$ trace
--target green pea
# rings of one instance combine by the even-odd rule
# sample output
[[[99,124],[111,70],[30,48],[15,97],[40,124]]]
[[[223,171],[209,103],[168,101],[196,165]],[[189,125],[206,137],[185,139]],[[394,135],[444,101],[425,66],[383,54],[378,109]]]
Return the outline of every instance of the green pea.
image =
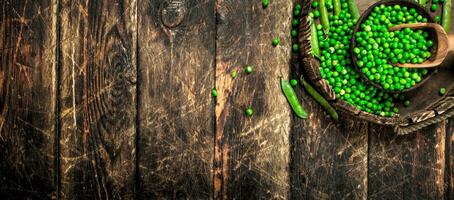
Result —
[[[293,44],[292,47],[293,52],[295,52],[295,53],[299,51],[299,45],[297,44]]]
[[[405,99],[404,104],[405,107],[409,107],[411,103],[410,100],[406,100]]]
[[[437,11],[438,7],[438,5],[436,4],[432,4],[431,7],[431,11],[433,12]]]
[[[294,87],[298,85],[298,81],[294,79],[291,79],[290,81],[290,85]]]
[[[212,91],[212,95],[213,97],[217,97],[218,95],[218,93],[215,87],[214,89],[213,87]]]
[[[439,91],[440,95],[445,95],[447,90],[445,89],[447,88],[442,87],[442,89],[441,87]]]
[[[251,74],[253,71],[253,70],[252,66],[247,66],[245,67],[245,71],[247,74]]]
[[[236,71],[232,71],[231,74],[232,79],[233,78],[237,77],[237,72]]]
[[[269,6],[270,0],[262,0],[262,6],[263,8],[267,8]]]
[[[297,30],[293,29],[291,32],[291,35],[293,38],[297,37],[298,33]]]
[[[277,37],[273,39],[272,44],[274,46],[280,45],[279,44],[280,42],[279,37],[278,39]]]
[[[245,110],[245,115],[249,117],[253,116],[254,112],[252,108],[250,107]]]

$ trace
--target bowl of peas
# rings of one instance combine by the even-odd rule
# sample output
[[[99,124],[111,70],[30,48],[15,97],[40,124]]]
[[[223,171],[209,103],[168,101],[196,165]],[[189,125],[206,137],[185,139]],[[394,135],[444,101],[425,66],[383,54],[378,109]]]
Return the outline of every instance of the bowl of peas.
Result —
[[[300,47],[300,60],[305,75],[326,100],[342,114],[347,114],[362,120],[394,127],[397,133],[405,134],[449,117],[454,116],[454,70],[454,55],[449,58],[435,70],[421,69],[411,69],[394,67],[396,63],[420,63],[430,58],[436,48],[437,42],[431,32],[423,30],[414,30],[388,31],[391,26],[398,24],[413,22],[434,22],[442,24],[449,31],[447,24],[451,24],[451,0],[436,1],[417,1],[420,5],[407,1],[398,1],[386,0],[375,2],[368,0],[309,0],[302,2],[301,8],[305,8],[297,18],[300,22],[297,31],[292,31],[292,37],[297,37],[295,41]]]
[[[393,26],[403,24],[428,22],[435,23],[434,18],[420,5],[414,2],[397,0],[384,0],[376,3],[369,7],[359,19],[354,29],[351,41],[352,62],[355,68],[364,80],[377,88],[390,93],[401,93],[410,91],[416,89],[427,81],[435,70],[431,69],[425,69],[403,68],[394,65],[398,63],[403,64],[407,63],[416,64],[422,63],[429,59],[435,53],[437,44],[436,37],[433,37],[434,33],[426,30],[414,30],[407,28],[397,31],[388,31]]]

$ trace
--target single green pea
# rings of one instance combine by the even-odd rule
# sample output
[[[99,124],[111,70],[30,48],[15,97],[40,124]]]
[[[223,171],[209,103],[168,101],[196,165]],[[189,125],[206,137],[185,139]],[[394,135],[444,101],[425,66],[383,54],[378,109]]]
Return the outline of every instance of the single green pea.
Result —
[[[296,16],[300,16],[301,12],[300,10],[294,10],[293,15]]]
[[[245,110],[245,115],[249,117],[253,116],[254,112],[252,108],[250,107]]]
[[[297,37],[298,33],[297,30],[293,29],[291,32],[291,35],[293,38]]]
[[[297,27],[299,24],[299,20],[297,19],[293,19],[292,21],[292,25],[293,27]]]
[[[299,51],[299,45],[297,44],[293,44],[292,47],[293,52],[295,52],[295,53]]]
[[[410,100],[406,100],[405,99],[404,104],[405,107],[409,107],[411,103]]]
[[[277,37],[273,39],[272,44],[274,46],[275,46],[279,45],[280,41],[278,37]]]
[[[431,11],[433,12],[437,11],[438,7],[438,5],[436,4],[432,4],[431,7]]]
[[[237,76],[237,72],[235,70],[231,72],[231,76],[232,78],[236,78]]]
[[[211,93],[213,97],[217,97],[218,95],[218,93],[215,87],[214,89],[213,87],[212,92],[213,93]]]
[[[318,8],[319,4],[318,1],[313,1],[312,6],[314,8]]]
[[[442,89],[441,87],[439,91],[440,95],[445,95],[447,90],[445,89],[447,88],[442,87]]]
[[[262,0],[262,6],[263,8],[267,8],[269,6],[270,0]]]
[[[301,4],[296,4],[294,10],[299,10],[300,12],[302,8]]]
[[[247,66],[245,67],[245,71],[247,74],[251,74],[253,71],[253,70],[252,66]]]
[[[294,87],[298,85],[298,81],[295,79],[291,79],[290,81],[290,85]]]

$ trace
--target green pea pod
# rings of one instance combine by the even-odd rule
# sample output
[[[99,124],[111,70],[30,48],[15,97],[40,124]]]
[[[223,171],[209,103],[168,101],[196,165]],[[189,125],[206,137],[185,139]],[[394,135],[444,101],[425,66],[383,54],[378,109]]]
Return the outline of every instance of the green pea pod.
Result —
[[[452,16],[451,10],[452,6],[452,0],[445,0],[445,2],[443,4],[442,17],[441,24],[447,33],[449,33],[451,24]]]
[[[304,119],[308,117],[308,114],[304,109],[299,101],[297,96],[295,92],[289,82],[281,78],[280,83],[281,81],[281,88],[289,103],[292,109],[297,116]]]
[[[322,26],[326,33],[327,32],[329,31],[329,25],[328,12],[325,4],[325,0],[319,0],[319,4],[320,20]]]
[[[310,17],[311,29],[311,33],[310,40],[311,48],[313,56],[318,57],[320,56],[320,52],[318,40],[316,27],[315,22],[313,18],[314,17]]]
[[[427,0],[419,0],[419,4],[423,6],[424,7],[426,7],[427,3]]]
[[[360,13],[358,8],[356,4],[356,0],[347,0],[348,5],[349,9],[350,12],[353,17],[353,18],[358,20],[360,17]]]
[[[328,101],[319,94],[310,84],[306,82],[302,76],[300,78],[300,82],[309,94],[324,108],[333,119],[337,122],[339,121],[339,117],[338,114],[334,108],[330,105]]]
[[[334,13],[337,17],[340,13],[341,11],[341,4],[340,0],[333,0],[334,4],[333,2],[334,9]]]

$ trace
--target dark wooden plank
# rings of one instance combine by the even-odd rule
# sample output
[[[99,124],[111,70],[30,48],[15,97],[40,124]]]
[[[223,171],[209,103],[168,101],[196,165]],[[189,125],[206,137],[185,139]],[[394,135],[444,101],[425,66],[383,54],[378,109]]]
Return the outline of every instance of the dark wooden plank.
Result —
[[[303,122],[295,121],[291,129],[292,135],[292,143],[290,172],[291,182],[291,199],[365,199],[367,196],[367,181],[368,123],[364,122],[360,122],[350,117],[342,116],[340,124],[335,124],[327,115],[324,110],[305,94],[303,99],[305,107],[311,114],[309,119]]]
[[[263,9],[260,1],[218,1],[217,6],[218,23],[217,36],[216,85],[219,92],[216,107],[215,172],[214,183],[215,197],[219,199],[287,199],[289,191],[288,163],[289,159],[289,147],[290,109],[280,89],[279,82],[279,75],[287,77],[289,69],[290,53],[290,26],[291,10],[293,5],[291,0],[272,1],[267,9]],[[249,106],[254,109],[255,114],[249,118],[244,115],[244,110]],[[251,75],[246,75],[243,68],[247,65],[253,66],[254,71]],[[279,37],[281,42],[280,46],[274,48],[271,43],[274,37]],[[238,77],[233,78],[229,75],[233,71],[238,71]]]
[[[134,195],[135,157],[136,81],[136,1],[130,0],[84,0],[78,1],[62,0],[61,17],[62,42],[61,46],[62,60],[60,89],[61,93],[61,169],[62,189],[61,198],[66,199],[132,199]]]
[[[171,0],[167,1],[153,0],[142,0],[138,2],[139,24],[139,92],[140,144],[139,149],[140,183],[139,195],[142,199],[208,199],[212,197],[212,174],[214,131],[214,102],[211,97],[211,90],[214,85],[215,29],[215,1],[203,0]]]
[[[55,0],[34,1],[30,0],[1,0],[0,5],[0,109],[1,114],[0,125],[1,129],[0,136],[0,196],[4,199],[50,199],[56,197],[56,169],[54,165],[56,151],[55,147],[56,131],[55,115],[56,103],[56,44],[57,40],[56,33],[56,18],[55,13],[57,5]]]
[[[454,162],[453,164],[454,158],[454,119],[452,118],[448,120],[446,131],[445,148],[445,190],[446,194],[445,195],[446,199],[454,199],[454,168]]]
[[[422,130],[408,135],[398,136],[393,133],[392,129],[379,126],[371,126],[370,141],[368,176],[369,188],[368,194],[370,199],[443,199],[445,192],[444,178],[445,168],[445,140],[446,132],[445,123],[441,123],[427,127]]]

